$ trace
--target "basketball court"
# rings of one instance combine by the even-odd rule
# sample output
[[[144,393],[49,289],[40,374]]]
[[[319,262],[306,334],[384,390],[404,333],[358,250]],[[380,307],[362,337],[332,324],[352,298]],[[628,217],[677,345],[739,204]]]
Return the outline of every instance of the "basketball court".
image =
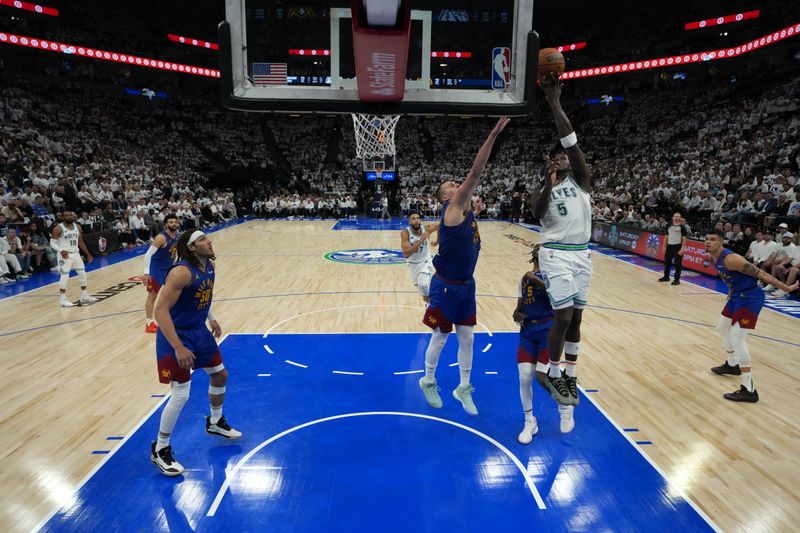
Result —
[[[58,308],[55,284],[1,299],[4,372],[9,379],[2,396],[7,410],[0,472],[4,486],[18,488],[2,495],[4,520],[13,531],[119,529],[171,530],[265,529],[306,530],[362,529],[386,522],[394,530],[441,528],[574,531],[662,529],[677,526],[690,531],[742,527],[758,531],[788,530],[799,517],[793,464],[799,427],[790,407],[799,384],[791,369],[800,344],[796,318],[766,309],[750,342],[761,401],[753,405],[733,405],[720,398],[739,384],[708,372],[723,355],[714,325],[726,297],[691,280],[676,288],[655,282],[656,273],[600,252],[592,255],[595,270],[579,372],[582,396],[573,433],[561,435],[554,401],[536,388],[533,407],[541,430],[528,447],[515,442],[522,423],[516,368],[516,328],[511,318],[519,276],[527,269],[528,245],[538,239],[536,231],[503,222],[481,222],[483,248],[477,270],[478,319],[473,370],[478,417],[468,416],[448,392],[458,383],[454,339],[450,339],[441,358],[439,377],[445,403],[443,409],[430,409],[418,387],[428,333],[421,323],[424,307],[399,256],[399,223],[364,221],[250,221],[224,228],[211,234],[219,258],[214,311],[226,334],[220,346],[231,376],[225,414],[245,435],[232,443],[204,434],[207,376],[199,372],[172,443],[187,472],[182,478],[166,479],[150,464],[148,454],[168,388],[157,383],[154,336],[143,333],[144,288],[134,285],[88,307]],[[143,258],[109,258],[89,274],[90,293],[127,284],[140,273]]]

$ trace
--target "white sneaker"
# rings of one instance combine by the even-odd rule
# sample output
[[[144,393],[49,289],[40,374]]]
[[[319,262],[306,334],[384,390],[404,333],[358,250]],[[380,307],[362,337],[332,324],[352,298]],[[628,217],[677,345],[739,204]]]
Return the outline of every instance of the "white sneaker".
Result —
[[[574,406],[568,406],[558,405],[558,409],[560,417],[560,431],[563,433],[567,433],[571,432],[574,428],[575,424],[573,416]]]
[[[60,302],[61,307],[73,307],[76,305],[74,304],[68,300],[64,299],[63,298]]]
[[[9,283],[8,282],[7,279],[4,277],[0,277],[0,285]]]
[[[537,421],[535,417],[530,419],[526,419],[525,424],[523,429],[518,436],[518,443],[526,445],[532,442],[533,436],[538,433],[538,428]]]
[[[236,439],[242,436],[241,432],[231,427],[228,423],[224,416],[221,416],[219,420],[214,425],[210,421],[210,417],[206,417],[206,429],[207,433],[222,436],[229,439]]]
[[[773,297],[782,297],[786,296],[787,293],[782,290],[775,290],[772,294]]]
[[[88,294],[84,294],[86,295],[81,295],[80,300],[81,303],[94,303],[98,301],[96,298],[94,298]]]
[[[766,285],[763,290],[766,292],[772,292],[776,290],[777,288],[772,285]]]
[[[156,452],[156,444],[154,441],[151,445],[151,452],[150,457],[151,461],[165,476],[172,477],[180,475],[184,472],[184,468],[172,455],[172,450],[170,445]]]
[[[471,415],[478,415],[478,411],[472,398],[472,394],[474,391],[474,387],[470,384],[463,387],[459,385],[452,393],[453,397],[460,402],[467,413]]]

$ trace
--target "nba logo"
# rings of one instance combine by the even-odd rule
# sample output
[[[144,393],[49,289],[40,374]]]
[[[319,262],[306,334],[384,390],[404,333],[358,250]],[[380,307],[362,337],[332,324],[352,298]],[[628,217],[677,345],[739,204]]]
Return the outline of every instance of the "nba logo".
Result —
[[[510,80],[510,68],[511,64],[510,59],[511,52],[509,47],[495,47],[492,52],[492,89],[497,90],[505,90],[509,88]]]

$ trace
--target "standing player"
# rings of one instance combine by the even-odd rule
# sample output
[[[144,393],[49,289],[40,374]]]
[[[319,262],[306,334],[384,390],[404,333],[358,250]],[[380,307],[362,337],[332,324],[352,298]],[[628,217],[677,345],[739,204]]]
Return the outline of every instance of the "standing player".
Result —
[[[713,229],[708,232],[705,241],[705,249],[713,258],[718,274],[729,288],[729,295],[717,328],[720,333],[727,352],[727,359],[722,365],[710,369],[717,375],[742,375],[742,385],[738,390],[722,395],[726,399],[738,402],[757,402],[759,397],[751,376],[750,356],[746,341],[747,332],[754,329],[761,309],[765,300],[764,291],[758,286],[757,281],[773,285],[788,293],[798,288],[798,281],[788,286],[747,261],[740,255],[723,248],[725,237],[723,230]]]
[[[83,240],[81,227],[75,223],[76,217],[74,212],[68,211],[63,213],[64,222],[57,225],[52,230],[50,243],[51,247],[57,254],[60,274],[59,284],[60,294],[60,306],[65,307],[74,307],[73,303],[68,300],[66,296],[67,283],[71,269],[77,271],[81,290],[80,303],[92,303],[98,301],[87,293],[87,279],[84,263],[80,255],[79,250],[83,251],[87,257],[87,262],[91,262],[93,258],[89,252]]]
[[[545,182],[534,209],[534,216],[540,220],[542,247],[539,257],[542,273],[555,316],[548,338],[550,361],[547,381],[552,397],[562,405],[578,405],[579,399],[577,388],[576,367],[580,346],[580,328],[583,310],[587,304],[592,268],[588,246],[591,232],[591,205],[590,200],[591,174],[582,151],[577,145],[577,137],[560,103],[561,86],[556,73],[542,81],[541,85],[554,116],[556,125],[565,153],[560,153],[548,161]],[[562,376],[560,361],[562,349],[566,357],[566,375]]]
[[[401,231],[401,248],[409,269],[413,284],[419,291],[426,303],[430,301],[429,292],[433,266],[430,246],[436,246],[436,241],[429,243],[430,236],[438,230],[439,223],[426,224],[423,229],[419,213],[412,212],[409,216],[409,226]]]
[[[513,320],[521,326],[517,356],[520,387],[520,396],[525,418],[524,428],[517,437],[520,444],[529,444],[538,430],[537,420],[533,414],[533,396],[532,383],[535,370],[536,381],[548,391],[547,378],[549,366],[548,333],[551,327],[554,315],[545,286],[538,259],[542,244],[538,243],[533,247],[531,261],[534,265],[532,270],[526,273],[520,281],[520,290],[516,308],[513,314]],[[560,419],[560,429],[562,433],[568,433],[574,428],[573,405],[566,406],[558,404]]]
[[[172,456],[170,438],[178,417],[189,396],[192,368],[203,368],[210,376],[209,389],[210,417],[206,417],[206,432],[232,439],[240,437],[241,433],[230,426],[222,414],[228,374],[215,339],[221,335],[221,328],[211,312],[215,274],[214,255],[211,241],[202,231],[192,230],[181,235],[177,243],[177,255],[179,259],[170,269],[155,305],[155,316],[159,325],[156,344],[159,378],[160,383],[170,383],[171,395],[161,415],[157,441],[151,444],[151,461],[167,476],[179,476],[185,468]],[[205,326],[208,319],[211,331]]]
[[[148,249],[144,258],[144,274],[143,283],[146,287],[147,297],[145,306],[146,316],[146,323],[145,332],[150,333],[157,333],[157,325],[153,318],[153,310],[157,295],[165,280],[168,270],[174,261],[178,236],[177,231],[180,224],[178,217],[174,213],[166,216],[164,220],[166,229],[157,235]]]
[[[497,123],[478,152],[471,168],[463,182],[459,185],[452,181],[445,181],[437,188],[437,196],[442,205],[442,214],[439,224],[439,252],[433,261],[436,271],[431,281],[429,305],[422,321],[433,330],[425,355],[425,376],[420,379],[419,384],[429,405],[438,408],[442,406],[435,375],[441,351],[455,323],[458,342],[458,362],[460,374],[460,384],[453,392],[453,396],[460,402],[467,413],[477,416],[478,412],[472,398],[473,386],[469,383],[473,356],[474,326],[476,322],[476,293],[473,275],[481,246],[480,236],[476,219],[471,207],[471,197],[478,184],[496,139],[511,120],[504,116]]]

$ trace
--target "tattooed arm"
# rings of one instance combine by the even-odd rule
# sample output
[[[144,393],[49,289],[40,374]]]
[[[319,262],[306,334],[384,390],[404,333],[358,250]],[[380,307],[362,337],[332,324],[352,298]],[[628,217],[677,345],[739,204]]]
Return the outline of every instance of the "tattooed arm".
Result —
[[[763,283],[773,285],[786,293],[790,293],[797,289],[800,283],[796,282],[790,286],[788,286],[768,273],[760,269],[754,265],[748,262],[740,255],[731,253],[727,255],[724,260],[725,267],[731,270],[742,272],[744,274],[755,278]]]

